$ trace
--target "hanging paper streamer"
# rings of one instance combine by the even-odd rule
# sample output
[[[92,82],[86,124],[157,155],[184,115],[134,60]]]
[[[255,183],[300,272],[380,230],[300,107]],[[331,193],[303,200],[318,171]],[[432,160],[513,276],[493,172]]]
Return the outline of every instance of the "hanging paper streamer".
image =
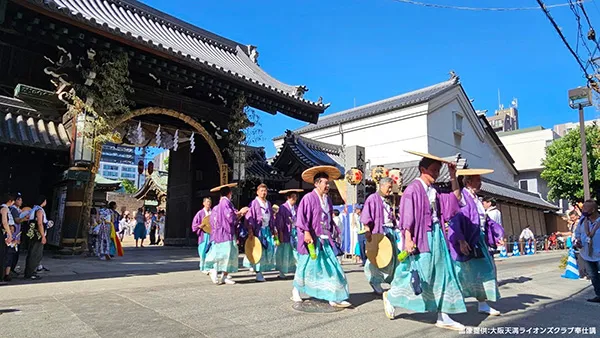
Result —
[[[176,151],[177,151],[178,147],[178,143],[179,139],[178,130],[176,130],[173,140],[173,150]]]
[[[190,140],[190,147],[191,153],[193,153],[195,149],[195,142],[194,137],[195,133],[193,132],[192,132]]]
[[[156,145],[157,147],[161,147],[162,141],[161,131],[160,124],[157,129],[155,135],[156,133]]]
[[[146,142],[145,141],[144,133],[142,128],[141,121],[138,124],[136,131],[136,141],[138,145],[141,145]]]

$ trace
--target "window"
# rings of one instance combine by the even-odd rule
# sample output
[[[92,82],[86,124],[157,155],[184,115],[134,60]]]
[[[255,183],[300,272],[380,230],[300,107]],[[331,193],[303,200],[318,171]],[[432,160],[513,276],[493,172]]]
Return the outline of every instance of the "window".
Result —
[[[124,178],[135,178],[136,176],[135,174],[127,173],[121,173],[121,177]]]
[[[131,167],[122,167],[121,170],[123,172],[136,172],[137,170],[137,168]]]
[[[118,172],[114,171],[103,171],[103,176],[106,177],[118,177]]]
[[[112,170],[116,171],[120,168],[119,167],[114,165],[104,164],[103,167],[103,169],[108,170]]]
[[[538,189],[537,179],[524,179],[523,180],[519,180],[519,188],[530,192],[537,193],[539,192]]]
[[[463,116],[461,113],[454,111],[453,114],[454,129],[454,133],[461,136],[464,134],[463,131]]]

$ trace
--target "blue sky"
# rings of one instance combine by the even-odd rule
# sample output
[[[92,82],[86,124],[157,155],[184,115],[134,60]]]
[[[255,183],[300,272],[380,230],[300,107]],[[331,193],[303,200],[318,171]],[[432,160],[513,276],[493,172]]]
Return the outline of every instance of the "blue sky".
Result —
[[[320,96],[332,104],[325,114],[330,114],[359,105],[396,95],[447,80],[450,69],[456,72],[476,109],[494,111],[498,106],[498,88],[504,105],[508,106],[514,96],[519,100],[520,128],[540,125],[551,128],[554,124],[578,120],[577,112],[568,108],[567,89],[586,84],[578,66],[541,10],[502,12],[468,11],[427,8],[386,0],[284,0],[229,0],[211,1],[189,0],[143,0],[147,4],[200,27],[239,42],[258,46],[260,65],[273,76],[286,83],[307,85],[310,91],[305,96],[315,100]],[[266,147],[268,157],[276,154],[271,139],[289,129],[297,128],[305,124],[280,114],[275,116],[260,113],[264,139],[258,144]],[[431,3],[486,7],[532,7],[538,4],[533,0],[421,0]],[[576,46],[577,28],[575,17],[568,6],[549,9],[572,45]],[[600,29],[600,0],[586,2],[586,9],[596,29]],[[586,119],[596,118],[598,114],[595,108],[587,108]],[[567,3],[567,0],[545,0],[547,4]]]

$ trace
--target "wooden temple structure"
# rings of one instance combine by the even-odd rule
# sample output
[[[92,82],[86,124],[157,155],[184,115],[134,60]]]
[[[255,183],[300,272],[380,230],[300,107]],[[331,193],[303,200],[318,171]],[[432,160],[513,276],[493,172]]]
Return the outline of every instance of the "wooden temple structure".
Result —
[[[55,224],[49,243],[58,246],[71,245],[83,238],[81,219],[86,194],[85,187],[91,177],[90,166],[80,165],[74,159],[75,150],[84,149],[78,117],[67,114],[65,105],[57,99],[51,75],[44,71],[58,55],[64,63],[92,57],[104,51],[127,54],[129,62],[129,78],[133,91],[130,98],[133,103],[130,113],[117,118],[124,143],[140,145],[127,137],[132,126],[141,125],[147,136],[157,134],[159,129],[167,135],[179,134],[177,151],[171,151],[167,203],[172,213],[167,212],[165,245],[190,244],[190,222],[211,187],[230,181],[232,161],[224,152],[226,145],[220,136],[227,131],[227,124],[232,114],[234,102],[242,96],[250,107],[271,114],[281,113],[302,121],[315,123],[328,106],[320,99],[311,101],[303,96],[308,90],[304,85],[288,85],[272,77],[259,66],[257,47],[236,42],[194,26],[134,0],[0,0],[0,147],[3,160],[10,158],[10,165],[0,167],[0,191],[19,191],[27,196],[48,195]],[[260,176],[268,173],[262,167],[257,169]],[[145,145],[154,145],[151,137]]]

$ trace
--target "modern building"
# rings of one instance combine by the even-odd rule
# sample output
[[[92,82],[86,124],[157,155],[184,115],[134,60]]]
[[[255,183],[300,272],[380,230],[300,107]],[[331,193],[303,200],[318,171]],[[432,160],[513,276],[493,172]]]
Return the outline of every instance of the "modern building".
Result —
[[[129,180],[137,184],[138,178],[137,164],[135,162],[135,148],[133,147],[108,143],[108,144],[103,145],[99,171],[101,175],[108,179],[117,180]]]
[[[567,133],[574,129],[578,130],[579,128],[579,122],[567,122],[569,123],[559,124],[554,126],[553,129],[556,134],[561,137],[565,136]],[[589,120],[584,122],[586,126],[596,125],[600,126],[600,119],[596,119],[594,120]]]
[[[495,111],[494,115],[487,118],[493,128],[495,132],[504,132],[516,130],[519,128],[518,119],[518,111],[516,105],[516,100],[512,100],[515,106],[508,108],[501,108]]]
[[[541,178],[541,174],[543,170],[542,162],[545,158],[546,154],[546,147],[560,137],[554,130],[538,126],[506,132],[497,133],[500,139],[515,161],[515,166],[519,172],[516,179],[520,188],[534,193],[538,193],[543,199],[547,200],[550,189],[546,181]],[[566,201],[551,201],[565,211],[568,206]]]

